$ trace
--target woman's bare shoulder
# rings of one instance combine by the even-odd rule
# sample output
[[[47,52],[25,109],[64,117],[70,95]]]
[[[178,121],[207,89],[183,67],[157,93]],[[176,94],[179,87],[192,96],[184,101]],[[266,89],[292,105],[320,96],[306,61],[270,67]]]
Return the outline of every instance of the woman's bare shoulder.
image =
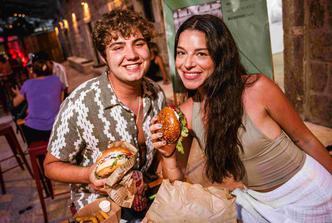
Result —
[[[252,74],[250,75],[246,75],[246,86],[245,91],[247,94],[261,96],[263,97],[272,93],[276,90],[280,91],[280,89],[276,83],[272,80],[266,76],[262,74]]]

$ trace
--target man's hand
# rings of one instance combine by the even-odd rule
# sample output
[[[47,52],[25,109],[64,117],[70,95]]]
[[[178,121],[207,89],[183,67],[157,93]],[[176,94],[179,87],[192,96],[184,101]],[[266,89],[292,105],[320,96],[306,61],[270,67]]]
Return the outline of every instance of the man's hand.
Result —
[[[107,193],[105,189],[104,186],[107,180],[106,178],[102,179],[97,179],[96,175],[95,174],[96,164],[94,164],[90,167],[89,182],[90,180],[89,186],[96,192],[104,194],[108,194]]]

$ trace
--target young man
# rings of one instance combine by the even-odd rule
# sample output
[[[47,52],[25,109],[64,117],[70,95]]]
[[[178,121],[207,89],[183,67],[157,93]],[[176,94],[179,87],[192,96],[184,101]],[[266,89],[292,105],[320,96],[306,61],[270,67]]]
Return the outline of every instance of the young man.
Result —
[[[134,167],[144,173],[150,166],[155,153],[151,142],[149,129],[150,121],[161,109],[165,104],[165,97],[160,87],[143,77],[149,67],[150,59],[148,44],[152,36],[152,26],[145,20],[134,12],[123,10],[115,10],[104,15],[96,24],[93,35],[95,46],[103,57],[108,67],[107,71],[100,76],[84,83],[72,92],[64,102],[54,125],[48,148],[48,153],[44,163],[46,175],[51,179],[71,183],[72,199],[78,210],[102,195],[103,191],[104,180],[97,180],[94,175],[94,163],[103,150],[112,142],[122,140],[130,143],[139,148],[139,159]]]

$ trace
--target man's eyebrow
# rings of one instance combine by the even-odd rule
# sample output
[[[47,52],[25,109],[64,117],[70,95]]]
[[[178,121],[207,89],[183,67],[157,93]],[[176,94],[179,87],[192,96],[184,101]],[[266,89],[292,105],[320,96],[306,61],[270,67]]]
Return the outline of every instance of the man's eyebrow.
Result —
[[[112,47],[116,45],[125,45],[125,42],[119,41],[118,42],[114,42],[109,45],[109,47]]]
[[[118,45],[125,45],[126,44],[125,41],[117,41],[112,43],[108,46],[111,47]],[[143,38],[138,38],[134,40],[133,43],[135,43],[139,41],[141,41],[148,42]]]
[[[138,38],[133,41],[135,42],[142,41],[147,42],[144,38]]]

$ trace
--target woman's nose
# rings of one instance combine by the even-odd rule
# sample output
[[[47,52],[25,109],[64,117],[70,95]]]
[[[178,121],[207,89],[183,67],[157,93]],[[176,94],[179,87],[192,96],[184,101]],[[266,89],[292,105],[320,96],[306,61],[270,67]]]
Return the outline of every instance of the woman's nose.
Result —
[[[192,57],[193,56],[187,56],[184,62],[184,66],[188,69],[189,69],[195,66],[195,63]]]

